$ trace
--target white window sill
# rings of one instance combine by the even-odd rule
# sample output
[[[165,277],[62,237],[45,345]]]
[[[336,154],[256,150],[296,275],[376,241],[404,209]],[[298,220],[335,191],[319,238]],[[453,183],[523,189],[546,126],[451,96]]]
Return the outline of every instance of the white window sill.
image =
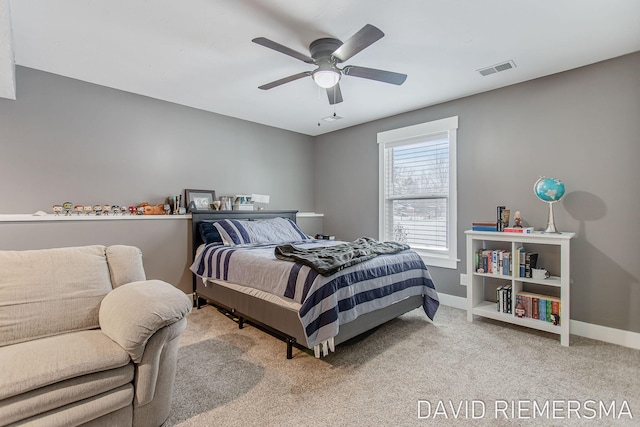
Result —
[[[454,259],[444,256],[439,256],[431,254],[426,253],[422,253],[417,251],[421,257],[424,263],[429,267],[438,267],[452,269],[457,269],[458,265],[459,259]]]

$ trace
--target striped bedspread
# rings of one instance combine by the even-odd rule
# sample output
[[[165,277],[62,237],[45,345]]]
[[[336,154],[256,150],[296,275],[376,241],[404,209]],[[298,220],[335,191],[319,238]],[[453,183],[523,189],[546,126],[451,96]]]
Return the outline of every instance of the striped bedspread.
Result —
[[[299,316],[304,327],[308,347],[313,348],[322,343],[330,342],[338,334],[340,324],[349,322],[361,315],[384,307],[410,296],[423,295],[423,308],[428,318],[433,319],[439,305],[438,296],[428,270],[417,253],[409,250],[390,255],[380,255],[370,260],[346,268],[326,278],[305,265],[276,259],[274,252],[275,244],[256,245],[226,246],[211,244],[198,252],[190,269],[201,278],[222,280],[259,289],[300,303]],[[308,241],[291,243],[297,246],[305,248],[325,246],[344,242]]]

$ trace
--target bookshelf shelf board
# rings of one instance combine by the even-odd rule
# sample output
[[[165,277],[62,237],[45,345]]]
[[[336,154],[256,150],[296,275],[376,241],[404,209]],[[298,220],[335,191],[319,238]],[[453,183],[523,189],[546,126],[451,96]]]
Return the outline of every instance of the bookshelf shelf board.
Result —
[[[482,277],[492,278],[499,279],[508,280],[512,280],[513,278],[512,276],[506,275],[497,274],[485,273],[479,273],[475,272],[474,275]]]
[[[561,334],[561,327],[545,321],[528,318],[520,318],[511,314],[503,313],[496,311],[496,302],[484,301],[473,308],[473,314],[483,317],[527,327],[534,329],[557,334]]]
[[[556,276],[551,276],[546,279],[538,279],[519,277],[513,278],[517,281],[520,281],[524,283],[529,283],[542,285],[549,286],[558,287],[562,286],[562,281],[560,277]]]

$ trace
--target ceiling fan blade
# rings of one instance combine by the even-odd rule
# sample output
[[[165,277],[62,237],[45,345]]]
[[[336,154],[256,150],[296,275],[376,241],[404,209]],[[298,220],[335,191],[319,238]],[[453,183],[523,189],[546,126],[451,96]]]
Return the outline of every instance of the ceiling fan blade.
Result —
[[[356,66],[347,66],[342,70],[343,74],[351,76],[369,79],[383,82],[398,85],[402,85],[405,81],[408,75],[388,71]]]
[[[330,106],[331,105],[337,104],[343,102],[343,100],[340,88],[339,83],[334,86],[326,89],[326,90],[328,97]]]
[[[263,85],[258,87],[259,89],[266,90],[274,88],[283,84],[297,80],[301,78],[306,77],[311,75],[311,71],[306,71],[289,76]]]
[[[252,40],[255,43],[274,50],[292,57],[307,63],[313,64],[314,62],[313,58],[289,48],[271,40],[267,39],[263,37],[259,37]]]
[[[331,54],[340,62],[344,62],[375,42],[383,37],[384,33],[379,29],[371,24],[367,24]]]

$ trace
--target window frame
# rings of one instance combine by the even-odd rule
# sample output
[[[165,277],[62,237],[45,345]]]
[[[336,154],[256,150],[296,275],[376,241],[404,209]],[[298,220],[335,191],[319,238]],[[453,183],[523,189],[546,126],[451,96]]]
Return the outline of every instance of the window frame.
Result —
[[[426,264],[430,266],[457,269],[457,264],[460,260],[457,256],[457,164],[456,160],[457,142],[458,116],[447,118],[380,132],[376,135],[379,148],[379,240],[388,239],[385,235],[385,226],[387,219],[385,205],[386,201],[385,186],[385,179],[386,149],[404,143],[409,143],[413,140],[419,142],[421,138],[426,138],[439,133],[448,132],[449,138],[449,185],[447,219],[447,244],[448,250],[444,251],[440,250],[416,249]]]

